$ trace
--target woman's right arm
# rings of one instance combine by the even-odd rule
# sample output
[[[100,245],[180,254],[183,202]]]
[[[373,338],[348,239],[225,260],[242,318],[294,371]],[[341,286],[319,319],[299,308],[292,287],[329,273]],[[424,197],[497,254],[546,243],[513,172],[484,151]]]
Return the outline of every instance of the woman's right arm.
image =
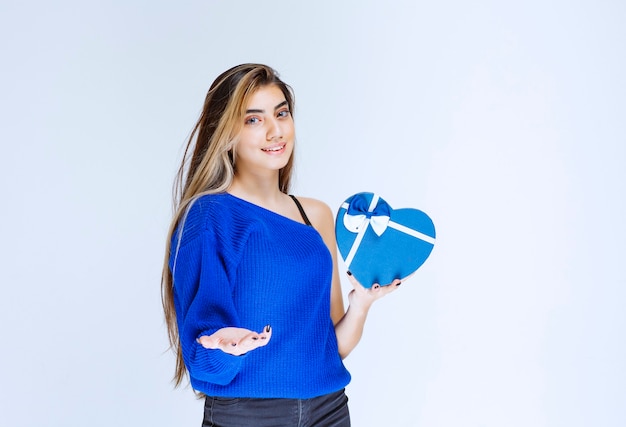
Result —
[[[237,327],[240,323],[231,295],[231,285],[222,261],[215,250],[216,244],[211,232],[204,230],[191,239],[183,241],[178,249],[172,245],[175,262],[171,263],[173,272],[174,286],[174,296],[180,343],[185,364],[191,376],[199,380],[224,385],[230,383],[240,370],[246,352],[266,344],[271,336],[271,329],[266,327],[259,333]]]

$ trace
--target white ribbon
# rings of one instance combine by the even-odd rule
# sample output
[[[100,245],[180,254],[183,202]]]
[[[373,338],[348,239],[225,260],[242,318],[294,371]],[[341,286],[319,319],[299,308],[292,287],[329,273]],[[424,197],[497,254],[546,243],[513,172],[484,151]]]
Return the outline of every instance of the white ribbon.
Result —
[[[386,228],[389,221],[389,216],[373,216],[369,218],[364,214],[354,215],[350,215],[346,212],[343,219],[344,225],[349,231],[358,233],[345,261],[347,267],[349,267],[365,234],[369,225],[372,224],[372,227],[378,236],[382,235]],[[374,194],[368,208],[368,212],[372,212],[378,204],[379,196]],[[342,206],[347,210],[349,206],[346,202]]]

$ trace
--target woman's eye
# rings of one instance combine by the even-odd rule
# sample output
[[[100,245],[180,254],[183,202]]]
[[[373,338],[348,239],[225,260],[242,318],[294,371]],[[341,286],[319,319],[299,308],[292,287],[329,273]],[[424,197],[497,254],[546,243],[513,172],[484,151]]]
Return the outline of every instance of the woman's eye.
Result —
[[[290,113],[289,110],[283,110],[278,113],[278,117],[288,117]]]
[[[245,120],[245,124],[255,124],[260,122],[260,119],[257,117],[250,117]]]

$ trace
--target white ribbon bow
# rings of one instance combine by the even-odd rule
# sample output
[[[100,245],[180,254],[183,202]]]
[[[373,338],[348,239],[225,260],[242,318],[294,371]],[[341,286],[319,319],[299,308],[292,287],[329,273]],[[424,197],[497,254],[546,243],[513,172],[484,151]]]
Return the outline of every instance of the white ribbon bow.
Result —
[[[361,230],[366,228],[369,223],[375,233],[380,236],[384,233],[388,225],[390,218],[389,216],[372,216],[369,218],[364,214],[354,215],[350,215],[346,213],[343,218],[343,222],[346,229],[354,233],[357,233]]]
[[[375,233],[380,237],[385,231],[390,220],[389,214],[390,209],[386,203],[378,195],[374,194],[369,205],[363,205],[364,199],[353,200],[351,204],[345,204],[346,212],[343,217],[343,224],[348,231],[355,233],[364,232],[369,224]]]

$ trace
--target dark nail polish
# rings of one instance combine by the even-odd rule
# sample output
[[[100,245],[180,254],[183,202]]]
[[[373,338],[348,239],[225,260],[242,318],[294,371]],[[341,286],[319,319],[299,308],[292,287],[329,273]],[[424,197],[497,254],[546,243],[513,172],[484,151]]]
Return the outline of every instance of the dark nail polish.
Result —
[[[396,286],[396,287],[401,285],[403,283],[401,281],[397,283]]]
[[[252,337],[252,339],[256,341],[257,339],[258,341],[258,337]]]
[[[271,326],[269,325],[268,324],[265,328],[265,332],[269,333],[271,330]]]
[[[352,276],[352,274],[348,269],[347,274],[348,276]]]
[[[232,345],[233,347],[237,346],[237,343],[231,343],[231,347]]]

